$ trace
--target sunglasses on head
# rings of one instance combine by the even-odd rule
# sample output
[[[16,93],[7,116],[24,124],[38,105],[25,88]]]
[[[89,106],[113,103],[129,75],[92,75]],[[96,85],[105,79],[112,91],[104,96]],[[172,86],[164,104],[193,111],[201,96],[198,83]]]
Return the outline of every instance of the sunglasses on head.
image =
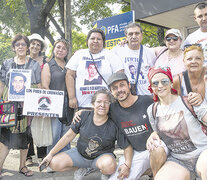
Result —
[[[166,37],[166,41],[168,41],[172,40],[177,41],[178,39],[178,37],[176,36],[172,36],[170,37]]]
[[[170,81],[170,80],[166,78],[167,79],[163,79],[160,81],[152,81],[152,87],[158,87],[159,83],[160,83],[164,86],[165,86],[169,85]]]
[[[196,46],[202,48],[202,45],[200,44],[187,44],[184,46],[184,50],[185,49],[192,46]]]

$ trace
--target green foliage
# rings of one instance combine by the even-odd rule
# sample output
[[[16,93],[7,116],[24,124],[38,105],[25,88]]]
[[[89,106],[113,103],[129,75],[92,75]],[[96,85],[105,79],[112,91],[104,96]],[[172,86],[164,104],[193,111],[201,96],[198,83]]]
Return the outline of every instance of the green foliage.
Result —
[[[21,33],[28,33],[29,31],[29,20],[27,10],[25,6],[25,4],[23,0],[15,0],[15,2],[12,0],[1,0],[0,3],[0,7],[1,11],[0,16],[0,32],[7,32],[8,35],[11,35],[13,32],[14,34]]]
[[[14,56],[14,54],[11,47],[11,40],[12,42],[11,38],[8,37],[8,36],[1,34],[0,35],[0,43],[1,41],[0,46],[0,53],[1,51],[0,56],[0,64],[2,64],[3,60],[10,58]]]
[[[86,37],[88,36],[83,33],[79,33],[76,31],[72,31],[72,40],[73,46],[72,51],[73,53],[79,49],[83,49],[87,48],[86,41]]]

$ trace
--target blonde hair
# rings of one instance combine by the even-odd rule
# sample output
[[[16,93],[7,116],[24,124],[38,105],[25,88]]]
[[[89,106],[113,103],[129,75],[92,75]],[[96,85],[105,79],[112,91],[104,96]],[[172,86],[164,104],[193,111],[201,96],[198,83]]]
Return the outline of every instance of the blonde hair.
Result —
[[[198,51],[202,54],[203,60],[204,58],[203,51],[201,47],[196,45],[191,45],[193,46],[188,46],[190,47],[185,48],[184,53],[184,58],[185,60],[186,54],[190,51],[197,50]]]

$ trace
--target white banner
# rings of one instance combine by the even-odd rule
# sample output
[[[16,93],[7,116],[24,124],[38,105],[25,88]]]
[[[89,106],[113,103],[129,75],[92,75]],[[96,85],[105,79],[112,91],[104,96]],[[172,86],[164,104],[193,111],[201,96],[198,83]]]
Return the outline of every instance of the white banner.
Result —
[[[30,116],[37,116],[56,117],[62,117],[63,106],[64,98],[64,91],[59,91],[42,89],[38,89],[28,88],[30,89],[26,89],[25,94],[24,104],[23,111],[23,115]]]

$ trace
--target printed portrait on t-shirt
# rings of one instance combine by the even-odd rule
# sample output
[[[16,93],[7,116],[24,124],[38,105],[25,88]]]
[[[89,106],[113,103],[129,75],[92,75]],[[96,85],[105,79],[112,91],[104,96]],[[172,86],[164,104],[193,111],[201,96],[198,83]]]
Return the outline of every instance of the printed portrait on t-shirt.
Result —
[[[91,61],[87,61],[86,64],[86,77],[84,81],[84,85],[98,85],[102,84],[102,79],[98,72],[97,73],[97,69],[100,73],[101,61],[97,61],[95,62]]]
[[[160,134],[161,139],[163,139],[165,143],[170,150],[175,153],[182,154],[188,152],[190,152],[196,149],[191,140],[189,135],[188,128],[186,121],[184,117],[184,112],[182,111],[176,113],[163,116],[159,116],[158,119],[157,125],[159,136]]]

